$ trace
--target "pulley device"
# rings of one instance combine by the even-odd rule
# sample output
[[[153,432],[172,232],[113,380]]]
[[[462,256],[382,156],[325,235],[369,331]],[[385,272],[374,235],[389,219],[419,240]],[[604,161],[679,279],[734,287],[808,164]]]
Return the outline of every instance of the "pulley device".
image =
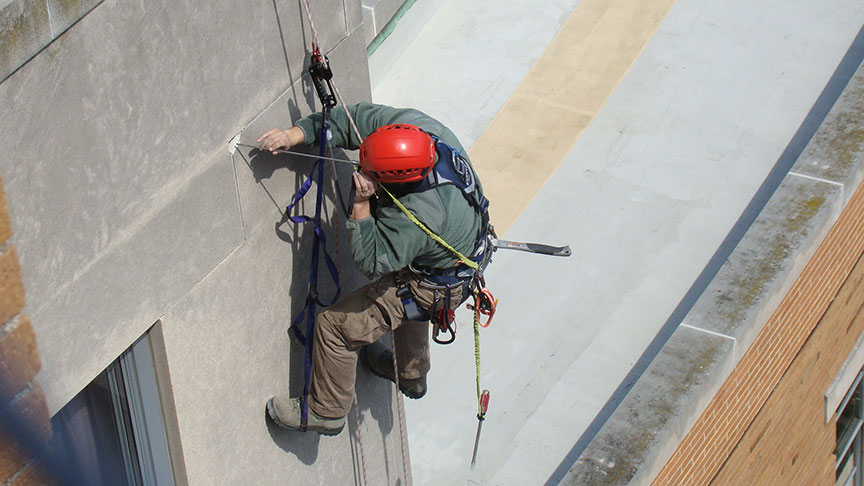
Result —
[[[336,106],[337,102],[332,83],[333,74],[327,57],[320,52],[320,48],[316,44],[311,55],[311,61],[308,70],[318,97],[322,105],[322,109],[325,118],[329,118],[329,113],[332,108]]]

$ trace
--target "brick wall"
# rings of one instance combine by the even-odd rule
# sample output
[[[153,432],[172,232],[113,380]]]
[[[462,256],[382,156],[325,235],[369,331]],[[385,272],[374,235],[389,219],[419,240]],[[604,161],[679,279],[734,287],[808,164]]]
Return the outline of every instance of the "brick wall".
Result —
[[[856,343],[858,337],[864,330],[864,290],[864,257],[860,259],[829,307],[827,311],[771,395],[713,481],[717,485],[736,484],[833,485],[835,457],[832,453],[836,443],[836,418],[825,424],[825,392]]]
[[[25,292],[21,282],[20,269],[15,247],[8,241],[12,233],[5,196],[0,179],[0,324],[0,400],[0,459],[0,484],[17,486],[49,484],[50,480],[34,458],[42,452],[51,436],[50,418],[44,394],[34,378],[40,367],[40,363],[33,328],[26,315],[21,313],[25,303]]]
[[[824,393],[864,327],[861,312],[864,297],[860,288],[864,273],[860,260],[864,247],[864,189],[864,184],[858,188],[832,229],[737,366],[652,483],[656,485],[751,484],[833,484],[834,423],[824,424]]]

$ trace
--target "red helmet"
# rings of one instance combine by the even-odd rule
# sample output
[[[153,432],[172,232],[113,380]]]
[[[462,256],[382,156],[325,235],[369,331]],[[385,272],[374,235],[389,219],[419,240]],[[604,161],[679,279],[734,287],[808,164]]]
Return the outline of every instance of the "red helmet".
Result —
[[[381,127],[367,137],[360,146],[360,166],[362,171],[375,181],[382,183],[403,183],[420,181],[428,174],[434,164],[435,150],[432,138],[416,126],[404,124],[392,124]]]

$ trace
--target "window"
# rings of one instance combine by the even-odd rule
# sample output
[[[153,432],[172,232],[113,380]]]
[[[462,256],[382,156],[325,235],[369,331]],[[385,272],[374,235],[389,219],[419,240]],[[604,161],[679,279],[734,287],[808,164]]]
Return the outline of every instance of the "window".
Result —
[[[95,484],[127,485],[131,486],[174,485],[167,439],[157,385],[149,336],[145,335],[137,341],[51,419],[54,432],[52,444],[57,459],[74,471],[75,475]]]
[[[862,413],[862,379],[864,372],[858,374],[851,388],[837,410],[836,435],[836,447],[834,453],[838,457],[835,465],[836,475],[835,486],[864,486],[864,476],[862,476],[862,423],[864,423],[864,413]]]

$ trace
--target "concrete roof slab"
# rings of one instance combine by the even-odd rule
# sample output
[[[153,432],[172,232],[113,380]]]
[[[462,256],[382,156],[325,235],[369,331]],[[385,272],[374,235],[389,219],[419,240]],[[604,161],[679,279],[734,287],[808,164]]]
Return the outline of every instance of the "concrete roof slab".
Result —
[[[594,422],[692,286],[773,168],[825,87],[864,20],[864,14],[853,0],[827,5],[810,3],[679,0],[574,148],[504,237],[511,239],[572,245],[573,255],[569,260],[499,253],[486,278],[502,304],[492,328],[483,332],[481,385],[493,391],[476,471],[468,470],[474,419],[472,344],[468,328],[448,349],[434,348],[429,394],[424,401],[407,403],[415,479],[420,485],[463,480],[493,484],[537,484],[564,476],[558,474],[581,435],[595,433]],[[424,107],[474,101],[454,89],[438,97],[406,76],[398,82],[417,91],[410,104]],[[443,109],[438,116],[455,130],[460,122]],[[435,413],[443,407],[449,412],[446,423]]]

